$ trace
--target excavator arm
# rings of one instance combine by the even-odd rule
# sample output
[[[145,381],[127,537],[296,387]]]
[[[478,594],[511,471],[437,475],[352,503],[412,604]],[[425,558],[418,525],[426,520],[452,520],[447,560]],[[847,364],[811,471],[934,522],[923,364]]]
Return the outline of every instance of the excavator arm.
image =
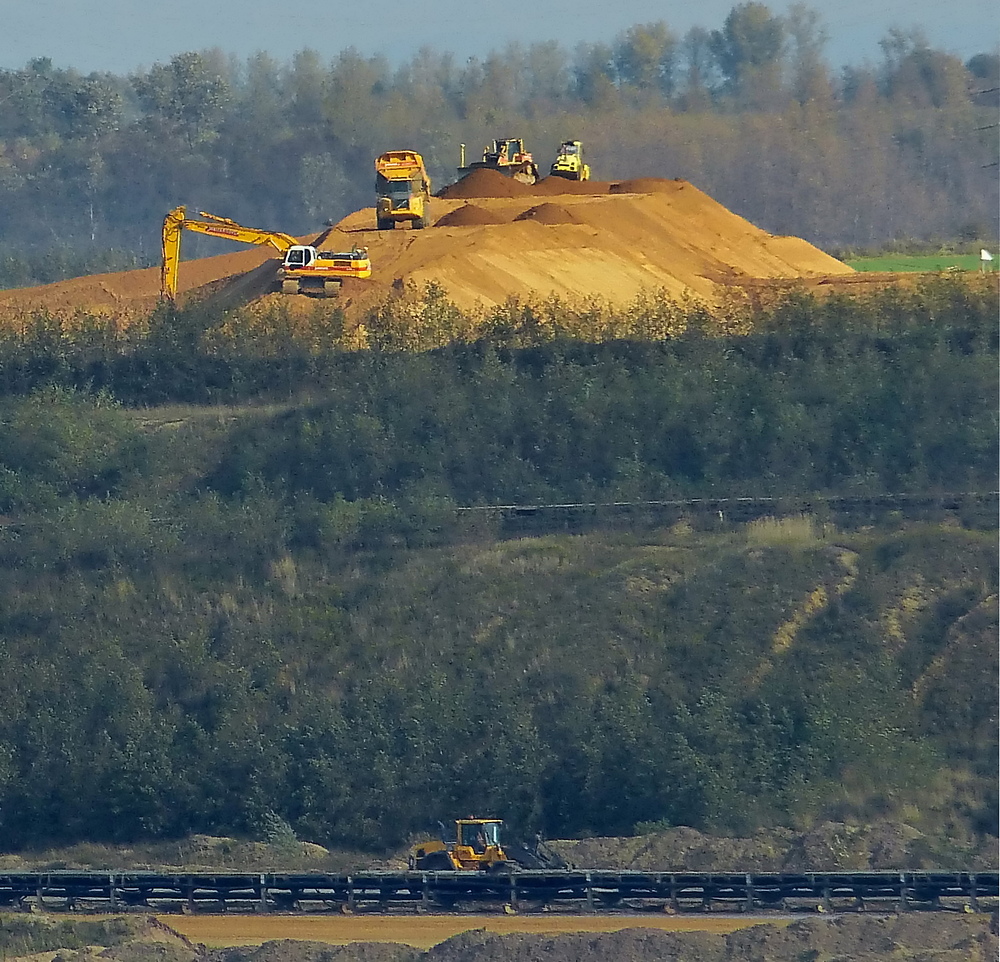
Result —
[[[161,294],[162,299],[173,301],[176,297],[180,256],[180,238],[183,230],[189,230],[233,241],[254,245],[270,245],[282,253],[299,243],[296,239],[285,233],[245,227],[230,219],[213,215],[203,211],[198,213],[206,220],[195,220],[186,218],[186,207],[180,206],[168,212],[164,219],[162,234]]]

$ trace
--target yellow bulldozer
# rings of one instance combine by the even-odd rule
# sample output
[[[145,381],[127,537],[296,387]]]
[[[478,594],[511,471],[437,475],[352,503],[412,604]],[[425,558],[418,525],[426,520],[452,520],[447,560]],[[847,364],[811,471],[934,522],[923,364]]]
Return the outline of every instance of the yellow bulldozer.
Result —
[[[271,246],[285,255],[277,273],[279,290],[283,293],[294,293],[331,295],[338,293],[344,277],[367,278],[371,276],[371,265],[366,248],[356,248],[348,252],[323,251],[312,245],[303,245],[286,233],[246,227],[232,220],[202,211],[200,215],[204,220],[188,219],[184,205],[170,211],[164,218],[162,236],[161,296],[164,300],[175,301],[177,292],[180,257],[180,242],[182,231],[187,230],[246,244]],[[316,239],[317,245],[330,233],[329,228]]]
[[[539,170],[531,153],[526,151],[522,138],[508,138],[495,139],[492,144],[484,147],[482,160],[466,164],[465,145],[461,144],[461,161],[457,172],[463,176],[475,170],[482,169],[496,170],[504,175],[529,185],[536,183],[539,178]]]

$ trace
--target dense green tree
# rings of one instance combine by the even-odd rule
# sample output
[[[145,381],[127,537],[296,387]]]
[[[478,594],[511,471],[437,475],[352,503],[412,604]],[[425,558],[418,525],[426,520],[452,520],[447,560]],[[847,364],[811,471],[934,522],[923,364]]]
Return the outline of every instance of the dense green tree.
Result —
[[[786,30],[782,18],[775,16],[765,4],[757,2],[745,2],[734,7],[727,17],[722,29],[711,32],[711,45],[730,94],[737,97],[744,97],[747,103],[767,103],[766,97],[777,92],[782,81],[781,70],[786,40]]]

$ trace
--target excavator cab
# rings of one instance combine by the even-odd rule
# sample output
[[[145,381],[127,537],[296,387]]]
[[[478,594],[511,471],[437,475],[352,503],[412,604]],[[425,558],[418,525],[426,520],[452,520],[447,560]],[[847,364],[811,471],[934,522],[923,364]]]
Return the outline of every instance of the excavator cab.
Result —
[[[286,252],[283,263],[286,268],[300,268],[309,267],[316,258],[317,251],[312,246],[297,245],[289,248]]]

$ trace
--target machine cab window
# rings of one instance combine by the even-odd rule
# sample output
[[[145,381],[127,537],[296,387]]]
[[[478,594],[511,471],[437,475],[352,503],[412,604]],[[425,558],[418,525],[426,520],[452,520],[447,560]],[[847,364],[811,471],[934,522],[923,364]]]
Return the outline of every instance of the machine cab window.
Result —
[[[459,843],[472,848],[479,853],[484,852],[488,846],[499,846],[500,821],[492,821],[494,822],[468,823],[460,824]]]

